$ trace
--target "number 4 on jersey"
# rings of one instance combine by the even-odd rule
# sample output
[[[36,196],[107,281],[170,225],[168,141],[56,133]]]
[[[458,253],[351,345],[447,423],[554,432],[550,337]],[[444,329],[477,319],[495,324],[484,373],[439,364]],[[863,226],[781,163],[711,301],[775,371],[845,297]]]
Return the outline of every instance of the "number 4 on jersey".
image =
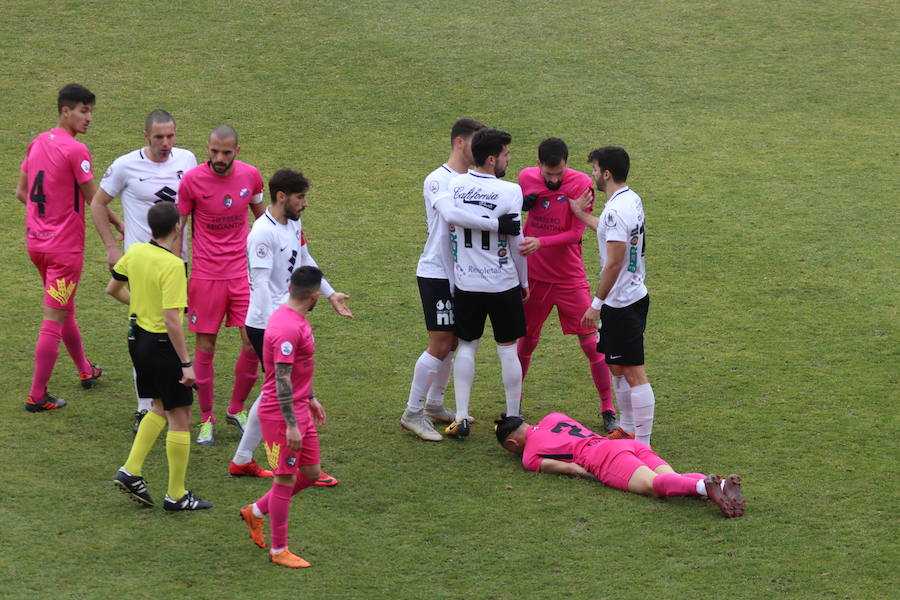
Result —
[[[38,217],[41,218],[45,217],[45,207],[46,197],[44,193],[43,186],[44,171],[40,170],[35,178],[30,191],[29,196],[30,201],[36,203],[38,208]]]

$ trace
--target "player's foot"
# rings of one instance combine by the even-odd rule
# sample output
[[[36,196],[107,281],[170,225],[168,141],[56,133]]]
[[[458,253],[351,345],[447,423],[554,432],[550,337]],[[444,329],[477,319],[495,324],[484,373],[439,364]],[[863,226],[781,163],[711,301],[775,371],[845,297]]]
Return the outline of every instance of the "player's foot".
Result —
[[[66,406],[67,402],[63,399],[54,397],[48,393],[46,393],[44,399],[36,403],[29,395],[25,403],[25,407],[30,413],[60,409]]]
[[[450,437],[459,438],[467,437],[470,432],[469,419],[463,419],[458,421],[455,420],[445,428],[444,433]]]
[[[248,412],[245,410],[235,414],[231,414],[226,411],[226,422],[231,425],[235,426],[243,433],[245,429],[248,417]]]
[[[167,511],[190,511],[208,509],[213,507],[212,503],[205,501],[194,495],[192,491],[187,491],[184,496],[177,500],[173,500],[167,493],[164,500],[164,509]]]
[[[269,557],[269,561],[275,564],[291,568],[304,568],[309,567],[312,565],[300,557],[295,555],[286,548],[279,553],[275,553],[270,550]]]
[[[91,373],[84,373],[80,374],[80,378],[81,386],[86,389],[91,389],[102,375],[102,367],[91,363]]]
[[[337,485],[341,481],[336,478],[329,475],[322,471],[318,479],[314,482],[313,486],[324,487],[332,487]]]
[[[200,430],[196,440],[197,443],[203,445],[212,445],[214,441],[214,434],[212,418],[211,418],[201,423]]]
[[[725,517],[728,518],[736,516],[730,502],[724,492],[721,478],[717,475],[711,474],[704,479],[704,483],[708,498],[717,505]]]
[[[114,476],[114,484],[125,494],[135,501],[143,506],[152,507],[155,505],[147,490],[146,480],[140,476],[132,475],[126,471],[124,467],[121,467]]]
[[[142,420],[146,415],[148,411],[146,408],[141,410],[136,410],[134,413],[134,420],[132,430],[134,435],[137,433],[139,426]]]
[[[616,414],[611,410],[607,410],[601,412],[600,416],[602,417],[604,430],[607,434],[611,434],[616,431],[619,427],[618,420]]]
[[[232,476],[238,477],[242,476],[259,477],[271,477],[274,475],[272,471],[261,468],[259,464],[254,460],[251,459],[251,461],[241,465],[237,464],[232,461],[229,466],[229,471]]]
[[[732,474],[724,479],[723,491],[735,514],[732,516],[737,517],[744,515],[745,510],[745,503],[741,486],[741,479],[738,475]]]
[[[630,434],[624,431],[621,427],[617,427],[616,430],[606,436],[609,439],[635,439],[635,434],[633,433]]]
[[[425,415],[423,410],[412,411],[408,407],[401,416],[400,423],[402,428],[413,433],[420,439],[424,441],[437,442],[442,441],[443,437],[434,428],[430,419]]]
[[[250,537],[255,544],[261,548],[266,548],[266,544],[264,538],[264,519],[255,516],[251,505],[245,505],[239,510],[239,515],[244,521],[248,528]]]
[[[455,419],[455,413],[443,405],[435,406],[425,404],[424,415],[434,423],[451,424]]]

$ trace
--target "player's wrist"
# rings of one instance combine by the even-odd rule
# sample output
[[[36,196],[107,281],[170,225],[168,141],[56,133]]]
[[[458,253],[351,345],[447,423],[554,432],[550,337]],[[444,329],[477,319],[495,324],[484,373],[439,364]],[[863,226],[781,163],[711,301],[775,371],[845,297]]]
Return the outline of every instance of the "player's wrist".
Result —
[[[591,308],[598,311],[601,310],[605,300],[595,296],[592,300],[591,304]]]
[[[189,368],[193,366],[193,362],[191,361],[185,361],[187,362],[182,362],[180,363],[182,368]]]

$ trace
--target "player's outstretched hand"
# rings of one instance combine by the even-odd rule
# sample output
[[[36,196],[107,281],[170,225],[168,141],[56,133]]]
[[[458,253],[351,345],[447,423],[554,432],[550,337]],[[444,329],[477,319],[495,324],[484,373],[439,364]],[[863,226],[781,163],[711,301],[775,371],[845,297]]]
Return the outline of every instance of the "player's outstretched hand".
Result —
[[[114,266],[121,258],[123,254],[120,248],[116,245],[107,248],[107,260],[109,269],[112,270]]]
[[[327,420],[326,412],[317,398],[314,397],[310,399],[309,408],[313,421],[314,425],[319,426],[324,425]]]
[[[581,325],[586,328],[588,327],[596,329],[597,327],[600,316],[600,311],[595,309],[591,307],[588,307],[581,320]]]
[[[571,211],[576,214],[582,213],[586,213],[593,199],[592,189],[588,188],[577,198],[567,198]]]
[[[523,198],[522,211],[529,211],[534,205],[538,197],[538,193],[531,193],[524,196]]]
[[[349,308],[346,304],[346,300],[350,298],[350,295],[335,291],[328,299],[337,313],[342,316],[350,318],[353,318],[353,315]]]
[[[179,383],[187,387],[192,387],[195,382],[195,376],[193,366],[187,367],[182,367],[182,372],[183,376],[179,381]]]
[[[510,213],[498,217],[498,233],[500,234],[516,236],[521,232],[521,222],[517,213]]]
[[[541,248],[541,242],[539,238],[535,237],[525,237],[523,241],[519,246],[519,251],[521,255],[526,256],[535,252]]]

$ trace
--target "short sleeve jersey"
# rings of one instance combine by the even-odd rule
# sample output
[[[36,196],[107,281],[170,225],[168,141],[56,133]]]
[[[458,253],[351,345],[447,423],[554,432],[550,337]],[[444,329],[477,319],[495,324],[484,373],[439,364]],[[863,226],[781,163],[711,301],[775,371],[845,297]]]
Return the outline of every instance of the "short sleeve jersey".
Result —
[[[231,172],[225,176],[217,175],[206,162],[184,173],[178,192],[178,207],[181,215],[192,215],[192,260],[191,277],[203,280],[235,279],[247,276],[246,240],[249,231],[248,222],[248,205],[262,202],[263,183],[259,171],[251,165],[235,160]]]
[[[451,263],[447,258],[449,250],[449,232],[447,223],[435,208],[435,201],[439,194],[448,190],[450,180],[459,174],[444,163],[428,175],[425,179],[423,186],[423,193],[427,232],[427,239],[417,266],[416,275],[423,278],[450,279],[447,269]]]
[[[187,149],[173,148],[166,162],[156,162],[147,157],[143,149],[139,149],[118,157],[105,172],[99,186],[111,196],[121,198],[125,224],[125,251],[133,244],[139,242],[149,242],[152,236],[147,220],[147,213],[154,204],[163,201],[177,202],[179,188],[183,175],[197,165],[195,155]],[[185,236],[183,250],[185,250],[187,240]]]
[[[586,277],[582,254],[582,240],[585,224],[574,216],[569,207],[567,198],[576,198],[593,186],[591,178],[586,174],[567,168],[564,172],[561,187],[554,191],[547,187],[538,167],[529,167],[521,171],[518,179],[523,195],[538,194],[534,206],[530,209],[524,228],[524,236],[541,238],[541,248],[527,257],[529,279],[551,283],[570,284],[584,284]]]
[[[510,236],[493,232],[449,226],[450,246],[454,264],[454,274],[455,286],[465,291],[478,292],[501,292],[511,289],[520,284],[527,288],[527,274],[517,272],[516,265],[511,256]],[[457,206],[481,217],[497,218],[505,214],[521,212],[522,200],[521,188],[516,184],[473,171],[452,178],[449,184],[450,192]]]
[[[288,219],[286,224],[282,225],[272,218],[267,209],[265,214],[255,221],[247,240],[247,256],[250,269],[269,269],[269,278],[261,283],[267,286],[268,294],[261,294],[259,290],[251,287],[250,303],[246,319],[246,325],[259,329],[265,329],[269,318],[276,308],[288,299],[288,288],[293,270],[300,265],[301,248],[305,243],[301,222]],[[269,298],[265,304],[260,298]]]
[[[51,253],[83,253],[85,241],[84,206],[85,200],[79,186],[93,178],[91,155],[86,145],[78,141],[65,130],[54,128],[39,135],[29,144],[25,158],[21,164],[21,170],[27,175],[26,226],[26,236],[27,248],[31,251]]]
[[[308,405],[312,390],[315,344],[312,329],[307,319],[285,304],[272,312],[265,330],[263,345],[263,361],[265,376],[258,413],[261,419],[279,420],[283,418],[279,403],[275,378],[276,364],[292,364],[291,379],[295,413],[300,413],[303,408]]]
[[[164,309],[179,309],[178,314],[180,319],[187,304],[187,287],[184,262],[168,250],[152,241],[148,243],[135,243],[113,267],[113,277],[119,280],[127,279],[130,290],[129,313],[137,315],[137,325],[148,332],[165,333]]]
[[[616,192],[607,202],[600,216],[597,231],[601,270],[607,261],[607,253],[606,242],[611,241],[624,242],[626,246],[624,264],[614,284],[604,301],[607,305],[617,308],[628,306],[646,296],[644,252],[645,244],[645,221],[641,198],[629,188],[625,187]]]
[[[574,462],[582,447],[591,441],[604,438],[564,413],[555,412],[547,415],[536,425],[530,426],[526,431],[526,439],[522,462],[525,468],[532,471],[540,471],[541,462],[545,459],[551,459],[567,462]]]

